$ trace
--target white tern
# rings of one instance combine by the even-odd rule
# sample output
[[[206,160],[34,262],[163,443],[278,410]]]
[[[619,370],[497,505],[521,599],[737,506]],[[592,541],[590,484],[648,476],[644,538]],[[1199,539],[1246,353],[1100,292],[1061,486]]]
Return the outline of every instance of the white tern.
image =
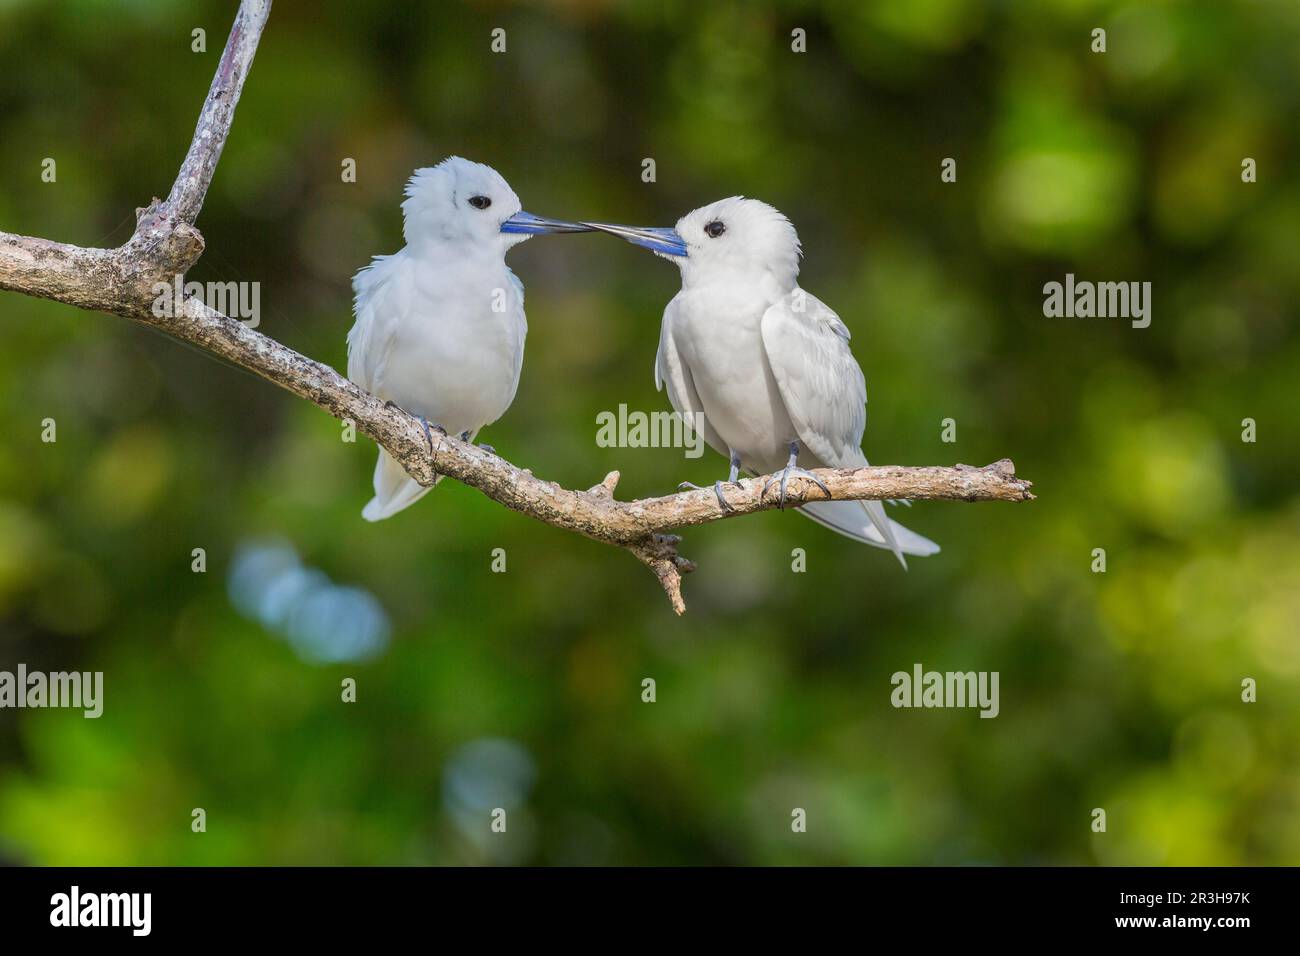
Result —
[[[780,502],[784,504],[787,480],[797,475],[815,482],[830,496],[823,483],[804,468],[857,468],[869,464],[860,447],[865,426],[866,380],[849,347],[850,332],[832,309],[797,285],[801,245],[792,223],[776,209],[758,200],[732,196],[688,213],[672,228],[644,228],[592,222],[583,224],[611,233],[677,263],[683,286],[665,309],[655,369],[656,387],[665,388],[673,408],[700,427],[708,444],[731,461],[727,483],[736,483],[740,470],[757,475],[780,471]],[[905,555],[930,555],[939,551],[938,545],[888,518],[880,501],[818,501],[798,509],[812,519],[858,541],[891,550],[906,568]],[[721,507],[729,509],[720,479],[714,486]]]
[[[472,441],[480,429],[501,417],[513,402],[520,376],[526,333],[523,285],[504,262],[508,249],[536,234],[589,231],[589,227],[527,214],[506,181],[491,167],[452,156],[437,165],[415,170],[406,187],[403,206],[405,247],[393,255],[377,256],[353,278],[355,323],[348,335],[348,377],[361,387],[420,418],[432,446],[431,426]],[[407,508],[430,489],[412,480],[393,458],[380,448],[373,479],[374,497],[363,509],[363,518],[376,522]]]

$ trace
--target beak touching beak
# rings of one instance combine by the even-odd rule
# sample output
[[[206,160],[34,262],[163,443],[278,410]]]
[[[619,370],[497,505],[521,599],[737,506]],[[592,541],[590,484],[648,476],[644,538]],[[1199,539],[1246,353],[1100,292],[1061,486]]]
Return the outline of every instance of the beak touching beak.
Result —
[[[678,257],[687,257],[687,245],[674,228],[636,227],[607,223],[583,222],[583,226],[605,232],[662,255]]]
[[[507,234],[537,235],[546,234],[587,232],[592,231],[591,227],[577,223],[541,217],[521,210],[502,223],[500,231]]]

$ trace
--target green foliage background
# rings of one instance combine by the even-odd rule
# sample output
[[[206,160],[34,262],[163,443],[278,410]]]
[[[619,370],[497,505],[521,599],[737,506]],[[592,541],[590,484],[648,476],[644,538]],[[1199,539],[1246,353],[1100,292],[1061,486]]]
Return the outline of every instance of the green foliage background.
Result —
[[[103,670],[105,713],[0,710],[0,854],[36,864],[545,863],[947,864],[1288,864],[1300,861],[1300,430],[1297,425],[1300,180],[1297,176],[1300,9],[1294,2],[803,2],[277,3],[199,224],[209,247],[190,279],[260,281],[263,332],[342,369],[354,271],[400,244],[399,197],[409,171],[455,153],[495,165],[537,213],[667,225],[688,209],[737,192],[771,201],[797,224],[807,256],[801,280],[846,320],[872,396],[865,450],[880,464],[981,464],[1009,456],[1040,495],[1031,505],[925,503],[898,517],[945,548],[904,574],[888,554],[854,545],[795,515],[774,513],[689,532],[688,615],[677,620],[651,576],[630,557],[520,517],[451,482],[391,522],[363,523],[374,447],[341,442],[338,422],[267,384],[123,320],[0,293],[0,668]],[[230,24],[233,3],[0,0],[0,229],[91,245],[122,242],[136,207],[170,188]],[[661,310],[678,285],[672,266],[615,240],[586,236],[528,242],[510,260],[528,288],[529,350],[516,405],[482,436],[509,459],[572,488],[621,469],[623,496],[644,496],[723,474],[718,457],[594,446],[597,411],[667,408],[651,376]],[[367,660],[318,664],[232,604],[227,578],[240,547],[288,541],[306,566],[374,595],[392,626],[386,648]],[[890,707],[890,675],[913,666],[1001,672],[1001,716]],[[1153,282],[1153,324],[1044,318],[1041,286],[1065,276]],[[508,834],[487,835],[488,811],[508,808]],[[791,807],[808,810],[808,833],[791,833]],[[492,28],[507,29],[508,53],[489,52]],[[940,183],[939,162],[956,157],[958,182]],[[808,573],[791,574],[791,549],[807,549]],[[1258,680],[1259,702],[1240,702],[1242,678]],[[340,703],[342,678],[358,680],[358,702]],[[1108,29],[1108,53],[1089,52],[1096,26]],[[808,53],[790,52],[793,28],[807,29]],[[42,158],[57,159],[57,183],[40,182]],[[358,182],[341,183],[342,158],[357,159]],[[657,679],[658,702],[641,703],[642,678]],[[1258,160],[1258,183],[1240,181],[1245,156]],[[207,833],[190,832],[193,807],[207,810]],[[505,548],[508,572],[491,573],[491,549]],[[57,444],[41,443],[42,419],[57,420]],[[642,158],[657,160],[657,183],[640,181]],[[190,572],[194,547],[206,548],[208,572]],[[207,30],[207,53],[190,52],[193,28]],[[1107,573],[1089,571],[1095,547],[1107,549]],[[1108,832],[1091,832],[1094,807],[1107,809]],[[955,445],[939,440],[946,417],[959,423]],[[1245,417],[1258,420],[1258,442],[1240,440]]]

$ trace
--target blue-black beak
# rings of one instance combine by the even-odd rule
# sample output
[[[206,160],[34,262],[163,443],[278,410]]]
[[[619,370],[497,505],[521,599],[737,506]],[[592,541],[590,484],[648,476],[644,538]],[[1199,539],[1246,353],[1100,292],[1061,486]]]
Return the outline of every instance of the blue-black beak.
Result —
[[[672,228],[640,227],[594,222],[582,222],[583,226],[605,232],[652,251],[658,254],[677,257],[685,257],[688,253],[687,247],[681,236]]]
[[[540,217],[524,211],[520,211],[503,222],[500,228],[501,233],[531,235],[587,232],[592,231],[591,227],[577,223]]]

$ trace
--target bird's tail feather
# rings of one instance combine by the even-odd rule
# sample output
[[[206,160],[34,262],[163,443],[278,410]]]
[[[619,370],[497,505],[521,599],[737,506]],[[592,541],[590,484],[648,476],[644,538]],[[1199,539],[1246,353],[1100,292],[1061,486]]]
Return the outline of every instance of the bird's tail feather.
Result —
[[[925,556],[937,553],[941,550],[936,543],[890,519],[880,501],[829,501],[808,503],[797,510],[813,520],[859,542],[892,551],[906,569],[907,565],[904,555]]]
[[[410,478],[400,464],[385,451],[380,448],[374,474],[374,487],[375,495],[362,511],[363,519],[374,522],[388,518],[410,506],[431,489]]]

